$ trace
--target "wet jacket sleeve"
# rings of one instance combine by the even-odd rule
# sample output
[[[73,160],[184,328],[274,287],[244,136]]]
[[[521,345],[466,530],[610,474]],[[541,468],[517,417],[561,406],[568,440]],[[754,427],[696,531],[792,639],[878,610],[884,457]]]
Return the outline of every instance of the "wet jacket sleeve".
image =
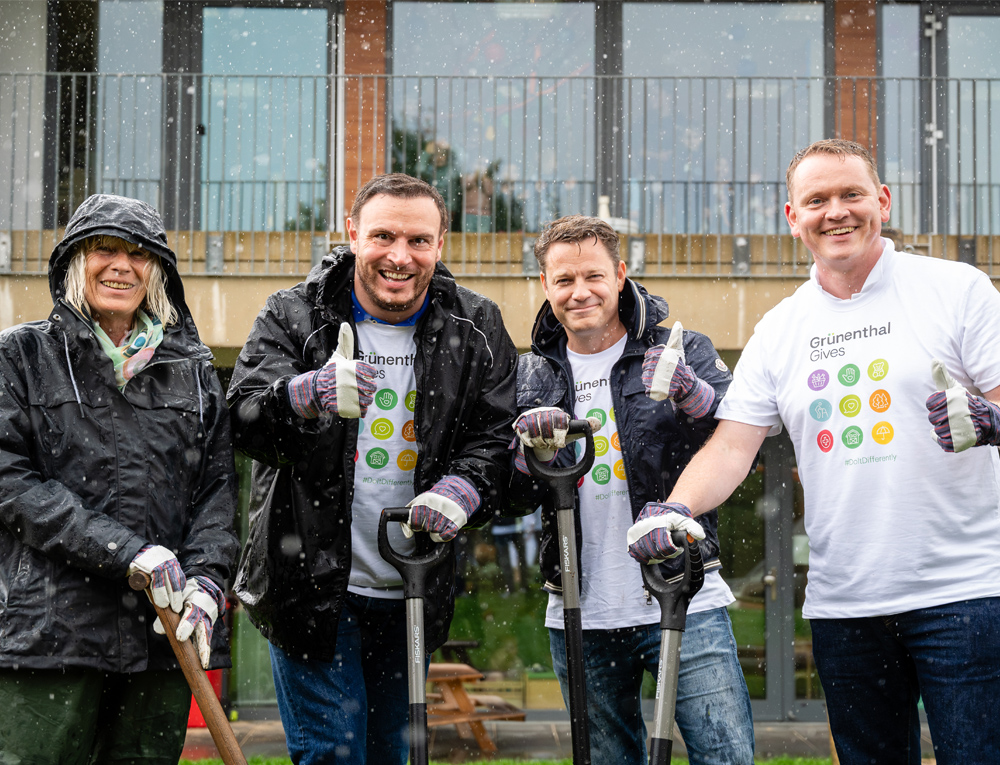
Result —
[[[279,292],[269,297],[267,303],[255,321],[248,339],[237,360],[228,394],[235,446],[256,460],[275,468],[296,463],[315,449],[318,441],[339,418],[328,416],[306,421],[292,410],[288,397],[287,384],[294,376],[313,370],[302,354],[314,320],[309,308],[289,292]]]
[[[476,362],[483,370],[475,389],[476,401],[466,408],[471,414],[460,434],[449,465],[444,470],[445,474],[458,475],[468,480],[475,486],[481,497],[480,507],[470,518],[470,526],[481,525],[491,520],[502,504],[508,478],[509,462],[508,447],[515,407],[517,352],[503,324],[498,307],[490,304],[485,321],[477,323],[486,336],[485,347],[477,347]]]
[[[683,412],[678,412],[678,418],[682,425],[686,422],[693,432],[692,440],[698,448],[711,436],[717,425],[715,414],[732,381],[732,374],[721,360],[708,337],[700,333],[692,331],[685,331],[684,340],[685,359],[698,378],[709,384],[715,390],[715,399],[705,416],[695,419],[684,416]]]
[[[31,456],[37,428],[44,426],[29,406],[27,391],[21,374],[5,353],[0,352],[0,521],[13,536],[24,544],[50,557],[67,561],[70,565],[107,578],[124,577],[133,558],[147,541],[111,517],[86,506],[79,496],[57,480],[46,478],[33,463]]]
[[[187,577],[199,575],[208,577],[224,588],[226,581],[230,579],[239,549],[239,543],[234,530],[234,523],[237,499],[237,488],[229,414],[221,385],[210,363],[205,361],[198,369],[201,379],[202,389],[206,391],[208,404],[204,415],[205,444],[201,457],[200,480],[192,495],[184,539],[176,555]]]

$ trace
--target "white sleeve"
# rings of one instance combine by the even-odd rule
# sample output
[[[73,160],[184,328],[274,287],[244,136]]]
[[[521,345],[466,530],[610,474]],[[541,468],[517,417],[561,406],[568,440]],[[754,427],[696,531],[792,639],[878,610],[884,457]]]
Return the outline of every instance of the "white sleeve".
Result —
[[[764,336],[768,333],[762,322],[757,325],[753,335],[747,343],[734,371],[734,378],[716,413],[716,418],[720,420],[730,420],[756,426],[770,426],[769,436],[781,433],[781,421],[777,400],[777,390],[771,374],[765,366]]]
[[[979,391],[987,391],[1000,386],[1000,294],[987,275],[979,271],[969,289],[964,312],[961,318],[959,349],[963,367]]]

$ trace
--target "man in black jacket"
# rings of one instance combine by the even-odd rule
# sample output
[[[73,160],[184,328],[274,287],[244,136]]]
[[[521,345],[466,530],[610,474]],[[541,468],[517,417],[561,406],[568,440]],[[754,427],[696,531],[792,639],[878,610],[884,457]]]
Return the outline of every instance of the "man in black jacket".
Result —
[[[524,514],[542,505],[541,569],[550,595],[546,616],[554,667],[566,696],[567,685],[560,574],[552,497],[546,487],[527,475],[522,449],[529,447],[559,465],[575,463],[574,448],[564,448],[570,417],[597,419],[603,424],[595,438],[596,462],[579,486],[576,506],[581,578],[581,601],[591,747],[594,763],[645,763],[645,732],[639,701],[644,668],[656,676],[660,644],[659,605],[645,595],[639,565],[629,558],[627,532],[636,520],[669,534],[669,528],[682,528],[699,540],[706,563],[705,587],[691,602],[682,648],[676,717],[692,763],[752,764],[754,742],[749,696],[740,668],[726,606],[734,600],[719,571],[716,511],[692,519],[672,516],[657,500],[666,496],[685,464],[714,430],[714,412],[732,377],[706,336],[676,327],[669,333],[656,325],[667,317],[667,303],[626,278],[616,232],[599,219],[573,215],[550,224],[534,246],[546,298],[532,332],[532,352],[520,358],[517,378],[518,440],[510,494],[511,511]],[[678,573],[678,560],[662,562],[666,579]]]
[[[440,193],[426,183],[397,173],[374,178],[359,193],[347,222],[351,248],[336,248],[303,282],[269,297],[238,360],[229,392],[236,444],[254,458],[249,537],[238,572],[236,591],[252,620],[270,642],[273,674],[290,753],[295,763],[406,763],[408,710],[404,605],[400,576],[376,551],[376,529],[382,508],[410,506],[410,518],[401,531],[409,537],[415,529],[431,533],[393,541],[399,551],[452,539],[463,525],[491,518],[507,478],[510,423],[513,418],[516,352],[494,303],[459,286],[439,261],[449,217]],[[450,555],[432,575],[426,607],[428,654],[445,642],[454,607],[454,558]]]

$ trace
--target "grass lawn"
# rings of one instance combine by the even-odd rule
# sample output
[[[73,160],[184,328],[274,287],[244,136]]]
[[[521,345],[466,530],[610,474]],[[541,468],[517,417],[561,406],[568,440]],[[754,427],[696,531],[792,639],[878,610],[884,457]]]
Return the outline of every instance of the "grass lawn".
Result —
[[[559,761],[551,760],[535,760],[531,761],[506,759],[498,759],[466,764],[468,765],[528,765],[572,765],[572,761],[568,759]],[[775,759],[758,761],[756,765],[831,765],[831,759],[798,758],[785,757]],[[291,765],[291,761],[287,758],[252,757],[248,759],[248,765]],[[193,761],[181,759],[179,765],[222,765],[222,760],[213,759]],[[684,759],[673,759],[672,763],[679,765],[686,765],[688,761]],[[431,765],[447,765],[444,763],[431,761]]]

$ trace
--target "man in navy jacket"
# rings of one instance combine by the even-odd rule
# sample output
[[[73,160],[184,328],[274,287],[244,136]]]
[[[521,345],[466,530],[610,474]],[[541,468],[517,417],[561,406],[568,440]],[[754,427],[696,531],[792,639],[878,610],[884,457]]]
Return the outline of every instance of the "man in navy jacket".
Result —
[[[688,461],[715,429],[714,412],[732,377],[707,337],[675,326],[671,332],[656,325],[667,317],[667,303],[626,278],[616,232],[600,219],[574,215],[551,223],[534,247],[547,300],[537,316],[532,335],[532,352],[520,358],[517,378],[518,440],[510,494],[510,513],[525,514],[542,505],[541,568],[550,597],[546,616],[554,667],[566,696],[567,686],[561,591],[553,499],[546,486],[528,475],[522,450],[528,446],[558,466],[575,462],[573,444],[566,448],[566,431],[570,418],[597,418],[603,425],[595,437],[596,461],[577,489],[578,542],[590,736],[594,763],[646,762],[645,733],[639,693],[644,669],[656,675],[660,644],[659,605],[645,595],[639,565],[628,556],[628,529],[637,521],[661,530],[667,510],[661,503]],[[753,731],[750,704],[726,607],[734,598],[719,573],[717,519],[715,511],[694,519],[671,519],[699,540],[706,563],[706,585],[691,603],[682,649],[676,718],[693,763],[753,763]],[[668,578],[678,572],[676,552],[660,564]]]

